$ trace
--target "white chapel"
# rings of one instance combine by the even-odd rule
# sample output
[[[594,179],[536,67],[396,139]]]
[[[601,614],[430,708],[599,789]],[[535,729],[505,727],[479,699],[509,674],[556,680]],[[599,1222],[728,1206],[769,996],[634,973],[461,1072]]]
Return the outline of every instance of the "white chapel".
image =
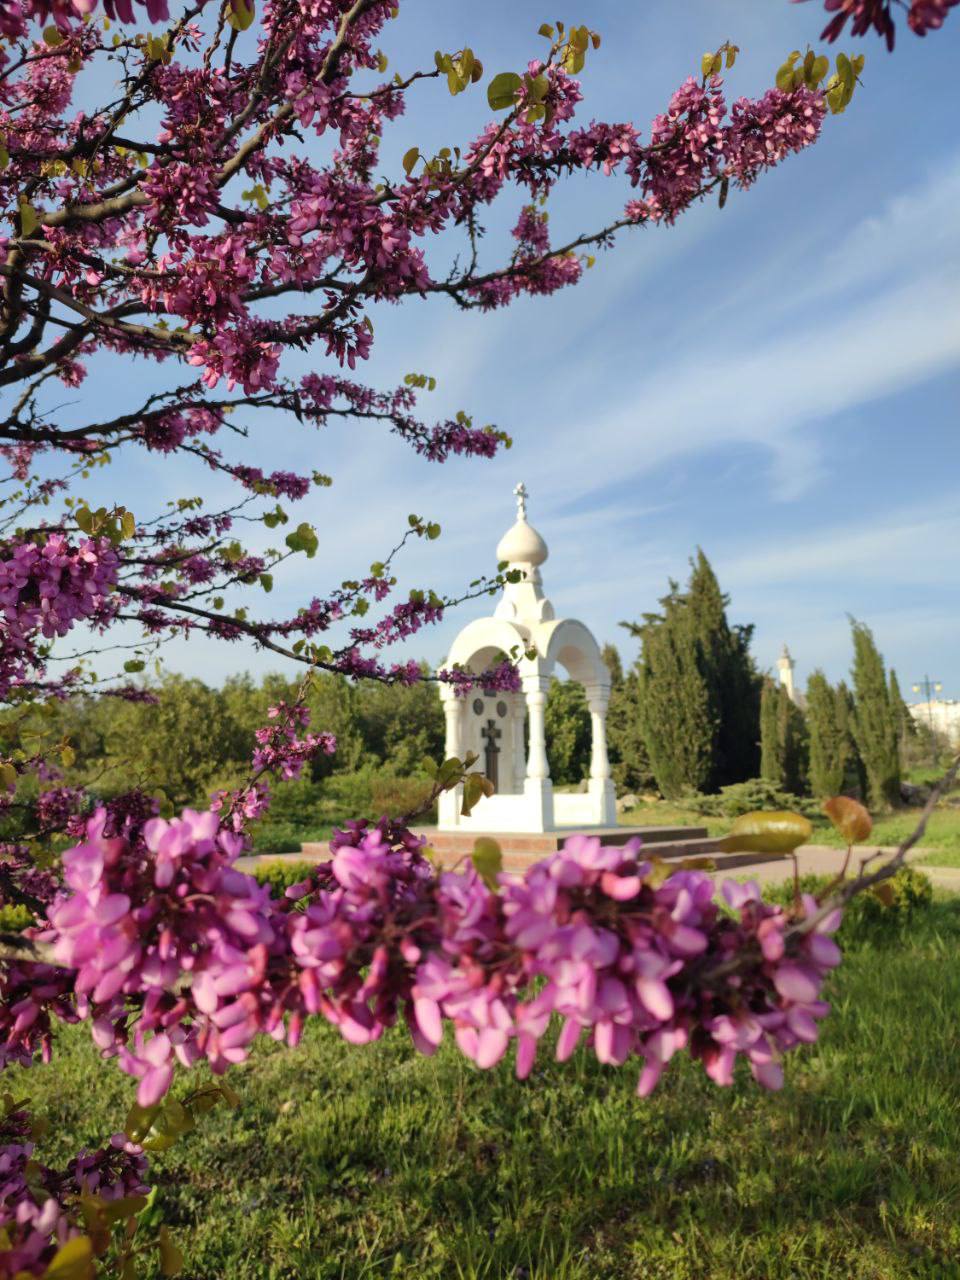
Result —
[[[438,826],[443,831],[544,832],[573,827],[579,831],[616,825],[615,797],[606,746],[606,718],[611,679],[594,636],[581,621],[556,618],[553,606],[544,593],[540,568],[549,557],[546,542],[527,520],[527,491],[522,483],[516,487],[517,519],[497,545],[497,560],[522,574],[519,581],[507,583],[492,616],[474,620],[461,630],[442,665],[480,672],[504,655],[517,659],[522,691],[484,696],[478,691],[458,698],[452,685],[440,685],[446,724],[446,757],[463,757],[471,751],[479,755],[479,767],[495,783],[497,793],[480,801],[469,817],[461,814],[461,788],[441,794]],[[544,713],[547,690],[558,667],[584,686],[591,719],[592,741],[590,772],[585,793],[553,793],[546,751]]]

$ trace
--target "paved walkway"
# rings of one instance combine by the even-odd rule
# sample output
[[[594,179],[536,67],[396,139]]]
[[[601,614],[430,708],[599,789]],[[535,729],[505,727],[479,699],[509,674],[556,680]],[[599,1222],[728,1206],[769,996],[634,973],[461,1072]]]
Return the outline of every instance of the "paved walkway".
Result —
[[[789,857],[784,859],[757,864],[747,864],[714,873],[718,879],[733,877],[746,880],[753,879],[761,884],[782,882],[793,878],[793,862]],[[837,873],[842,865],[844,851],[830,846],[808,845],[798,851],[800,875],[808,874],[829,875]],[[923,866],[922,870],[927,874],[935,886],[960,893],[960,868]],[[274,861],[317,861],[317,856],[287,855],[274,855],[246,856],[238,859],[237,867],[251,873],[258,864]],[[859,858],[874,849],[865,849],[862,853],[854,852],[847,873],[855,873],[859,865]],[[919,862],[930,850],[920,849],[907,856],[910,862]],[[892,847],[884,852],[892,853]]]
[[[838,872],[843,863],[844,851],[828,846],[808,845],[798,850],[799,867],[801,875],[807,874],[830,875]],[[753,879],[760,883],[775,883],[793,878],[793,863],[790,857],[777,861],[737,867],[732,873],[715,873],[724,878],[731,874],[740,879]],[[936,886],[960,892],[960,868],[950,868],[923,866],[922,870]],[[848,868],[848,874],[857,872],[861,855],[855,850]],[[930,850],[919,849],[908,856],[908,861],[919,862]],[[893,847],[885,852],[894,853]],[[865,849],[864,853],[874,851]]]

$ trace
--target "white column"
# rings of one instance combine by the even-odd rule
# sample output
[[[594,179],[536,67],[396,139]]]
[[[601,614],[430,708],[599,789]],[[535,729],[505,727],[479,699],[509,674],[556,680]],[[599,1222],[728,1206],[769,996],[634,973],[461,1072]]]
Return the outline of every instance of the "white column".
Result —
[[[460,755],[460,729],[463,700],[452,696],[444,697],[445,729],[445,758],[447,759]]]
[[[600,685],[586,687],[586,695],[591,718],[592,735],[590,777],[588,785],[594,822],[602,826],[616,826],[616,809],[615,792],[610,769],[606,736],[606,717],[609,700],[609,688]]]
[[[591,779],[609,779],[611,775],[608,756],[605,723],[609,697],[607,691],[598,688],[588,690],[587,697],[591,720],[591,752],[590,775]]]
[[[549,780],[549,771],[545,743],[545,710],[546,692],[544,687],[547,681],[538,677],[527,686],[526,681],[524,690],[529,718],[529,739],[526,778],[533,780]]]
[[[461,755],[461,731],[464,709],[464,700],[456,698],[452,687],[443,685],[441,691],[445,720],[445,759]],[[438,826],[440,830],[456,830],[460,824],[460,807],[462,788],[459,786],[449,791],[443,791],[438,798]]]

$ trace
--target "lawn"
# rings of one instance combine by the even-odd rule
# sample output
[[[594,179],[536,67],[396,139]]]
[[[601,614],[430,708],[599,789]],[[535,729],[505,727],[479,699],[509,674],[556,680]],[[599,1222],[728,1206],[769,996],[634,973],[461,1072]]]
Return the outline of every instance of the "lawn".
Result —
[[[686,1060],[673,1068],[652,1100],[634,1097],[635,1070],[603,1068],[582,1052],[562,1066],[545,1055],[530,1081],[516,1083],[507,1064],[484,1074],[446,1045],[434,1060],[417,1056],[401,1030],[368,1049],[349,1048],[327,1027],[315,1025],[296,1052],[266,1046],[229,1078],[243,1099],[238,1112],[214,1112],[172,1151],[155,1158],[163,1213],[184,1249],[190,1280],[371,1280],[383,1277],[448,1280],[813,1280],[960,1277],[960,964],[960,898],[940,898],[905,943],[852,948],[831,986],[835,1009],[820,1044],[792,1055],[783,1092],[764,1095],[748,1078],[721,1092]],[[112,1064],[100,1068],[84,1029],[69,1029],[56,1065],[15,1076],[53,1126],[42,1150],[62,1155],[119,1127],[134,1089]]]
[[[657,801],[642,805],[623,814],[619,821],[628,825],[687,825],[706,827],[711,837],[729,831],[732,818],[704,816],[691,809],[665,801]],[[960,866],[960,808],[937,809],[931,817],[919,847],[925,851],[922,861],[931,865]],[[876,817],[870,843],[877,846],[897,846],[915,828],[920,815],[920,809],[904,809],[888,816]],[[810,843],[843,847],[842,839],[825,817],[812,819],[814,830]]]

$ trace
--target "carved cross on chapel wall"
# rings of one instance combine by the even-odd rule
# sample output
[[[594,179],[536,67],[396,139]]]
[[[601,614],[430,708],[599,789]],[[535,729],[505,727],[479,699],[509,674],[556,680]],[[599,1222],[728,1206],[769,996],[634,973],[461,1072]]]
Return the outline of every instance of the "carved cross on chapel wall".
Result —
[[[485,728],[480,732],[485,744],[485,758],[484,773],[493,784],[498,790],[498,757],[501,751],[496,741],[503,735],[494,719],[489,719]]]

